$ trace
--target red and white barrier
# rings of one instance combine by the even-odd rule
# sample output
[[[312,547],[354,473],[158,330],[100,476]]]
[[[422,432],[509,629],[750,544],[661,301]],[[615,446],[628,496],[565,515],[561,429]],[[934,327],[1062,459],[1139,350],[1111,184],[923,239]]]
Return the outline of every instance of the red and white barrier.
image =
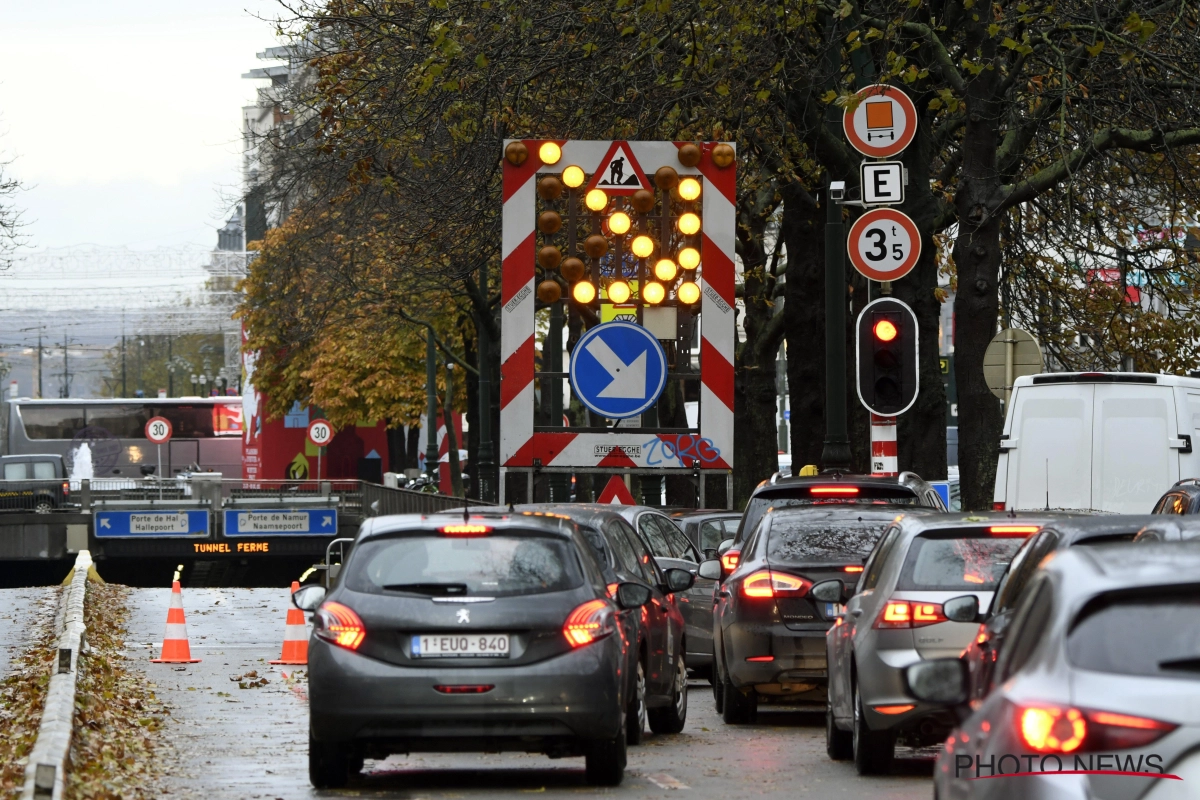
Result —
[[[896,425],[897,417],[888,417],[871,414],[871,449],[872,475],[892,477],[899,475]]]

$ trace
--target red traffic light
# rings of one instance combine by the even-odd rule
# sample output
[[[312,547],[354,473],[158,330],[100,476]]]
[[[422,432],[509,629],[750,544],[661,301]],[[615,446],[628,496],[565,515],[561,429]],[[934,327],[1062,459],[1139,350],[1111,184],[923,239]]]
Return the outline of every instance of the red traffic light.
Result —
[[[895,339],[898,334],[897,326],[891,321],[884,319],[876,323],[873,329],[874,334],[877,339],[883,342],[889,342]]]

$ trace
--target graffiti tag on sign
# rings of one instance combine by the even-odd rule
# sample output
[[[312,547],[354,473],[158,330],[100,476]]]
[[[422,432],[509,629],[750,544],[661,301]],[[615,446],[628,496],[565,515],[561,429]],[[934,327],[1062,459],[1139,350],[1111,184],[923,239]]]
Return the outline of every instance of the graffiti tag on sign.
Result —
[[[687,434],[679,434],[674,436],[667,436],[652,439],[642,445],[647,451],[646,466],[656,466],[668,461],[678,461],[682,467],[685,459],[691,459],[706,464],[716,462],[722,454],[711,439]]]

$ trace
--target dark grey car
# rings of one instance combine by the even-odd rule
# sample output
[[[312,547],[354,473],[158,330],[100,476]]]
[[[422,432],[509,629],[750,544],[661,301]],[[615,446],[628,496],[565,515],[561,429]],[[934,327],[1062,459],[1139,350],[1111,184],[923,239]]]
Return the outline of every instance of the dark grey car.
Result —
[[[344,785],[366,757],[379,758],[395,752],[506,751],[542,752],[554,757],[585,756],[588,781],[613,786],[622,780],[625,764],[627,708],[637,654],[630,644],[636,629],[622,621],[621,609],[636,609],[651,599],[647,587],[627,582],[610,588],[578,526],[558,514],[473,514],[465,524],[461,515],[379,517],[365,521],[337,585],[325,599],[322,586],[303,587],[292,598],[305,610],[317,607],[309,652],[310,778],[318,788]]]

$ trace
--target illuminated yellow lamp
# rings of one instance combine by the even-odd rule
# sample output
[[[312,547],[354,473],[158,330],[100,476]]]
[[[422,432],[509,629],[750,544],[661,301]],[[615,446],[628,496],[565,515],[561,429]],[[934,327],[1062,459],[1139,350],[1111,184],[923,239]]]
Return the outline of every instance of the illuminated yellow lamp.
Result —
[[[655,247],[654,241],[649,236],[643,235],[639,235],[634,238],[631,244],[631,250],[638,258],[648,258],[653,254]]]
[[[577,188],[583,184],[586,176],[584,172],[580,167],[572,165],[565,168],[562,173],[562,182],[567,186],[571,188]]]
[[[648,282],[642,290],[642,299],[649,304],[656,305],[660,303],[665,299],[666,291],[663,285],[657,282]]]
[[[670,282],[674,280],[678,273],[677,265],[671,259],[666,258],[658,260],[653,269],[655,277],[664,282]]]
[[[607,288],[607,298],[612,302],[618,304],[623,304],[627,302],[631,296],[632,292],[628,283],[623,280],[614,280]]]
[[[679,285],[676,294],[680,302],[689,305],[696,303],[699,299],[700,295],[700,290],[697,284],[691,281],[685,281]]]
[[[700,263],[700,252],[694,248],[686,247],[678,253],[678,260],[680,267],[686,270],[692,270],[697,268]]]
[[[608,217],[608,227],[611,232],[618,235],[623,235],[630,229],[631,225],[630,217],[625,213],[621,211],[616,211]]]
[[[588,208],[594,212],[599,212],[605,209],[609,201],[603,189],[592,189],[585,195],[585,203]]]
[[[596,287],[589,281],[580,281],[573,286],[572,291],[572,296],[577,303],[584,304],[589,304],[596,298]]]
[[[679,216],[677,223],[679,231],[686,235],[693,235],[700,231],[700,219],[696,214],[689,212]]]
[[[701,187],[699,181],[693,178],[685,178],[679,183],[678,190],[680,197],[686,201],[692,201],[698,198],[701,193]]]
[[[539,158],[544,164],[551,165],[556,164],[560,159],[562,154],[559,146],[556,142],[547,141],[542,144],[539,149]]]

